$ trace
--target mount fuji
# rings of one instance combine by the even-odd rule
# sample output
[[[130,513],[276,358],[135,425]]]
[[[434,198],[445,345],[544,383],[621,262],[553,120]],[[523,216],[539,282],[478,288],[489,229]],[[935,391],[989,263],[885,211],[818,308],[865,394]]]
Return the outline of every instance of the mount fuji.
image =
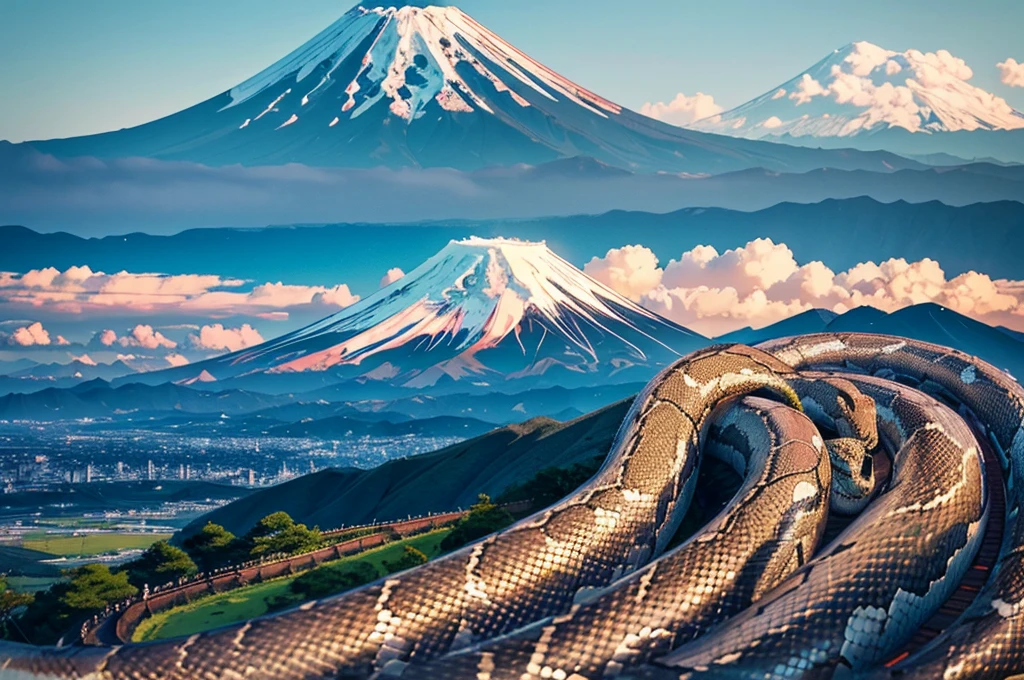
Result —
[[[1024,114],[1012,108],[1004,99],[970,83],[974,71],[962,60],[941,49],[931,54],[912,49],[900,53],[866,42],[855,42],[833,52],[805,72],[774,89],[734,109],[690,124],[691,129],[750,139],[760,139],[817,146],[839,145],[867,149],[884,148],[910,154],[947,153],[975,157],[987,155],[1012,161],[1014,152],[1006,150],[1007,142],[1017,150],[1024,149]]]
[[[553,253],[544,242],[473,238],[453,242],[407,275],[352,306],[307,327],[255,347],[184,367],[130,377],[132,382],[189,384],[202,380],[204,390],[235,386],[274,392],[310,390],[319,386],[349,384],[355,393],[391,394],[391,388],[438,391],[513,391],[552,386],[574,387],[646,381],[661,367],[707,342],[703,337],[663,319],[599,283]]]
[[[271,165],[294,163],[323,167],[449,167],[467,171],[493,165],[540,164],[564,158],[587,157],[634,171],[716,173],[760,167],[775,171],[803,172],[824,167],[882,171],[921,166],[895,154],[811,149],[729,138],[677,128],[632,112],[566,79],[519,50],[457,8],[395,4],[381,7],[357,6],[304,45],[239,86],[181,112],[134,128],[70,139],[28,142],[34,149],[57,156],[140,157],[191,161],[208,165]]]

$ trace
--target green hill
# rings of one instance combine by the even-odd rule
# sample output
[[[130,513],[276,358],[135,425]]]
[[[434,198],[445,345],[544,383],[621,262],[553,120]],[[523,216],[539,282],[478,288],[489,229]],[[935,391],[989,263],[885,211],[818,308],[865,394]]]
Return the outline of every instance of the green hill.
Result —
[[[391,461],[371,470],[332,469],[305,476],[242,498],[197,519],[180,532],[178,540],[193,533],[208,521],[221,524],[237,535],[243,534],[261,518],[272,512],[285,511],[297,521],[326,529],[389,520],[468,507],[483,493],[496,497],[512,484],[526,480],[541,470],[550,467],[564,467],[606,454],[631,401],[625,400],[567,423],[541,418],[498,429],[476,438],[430,453]]]

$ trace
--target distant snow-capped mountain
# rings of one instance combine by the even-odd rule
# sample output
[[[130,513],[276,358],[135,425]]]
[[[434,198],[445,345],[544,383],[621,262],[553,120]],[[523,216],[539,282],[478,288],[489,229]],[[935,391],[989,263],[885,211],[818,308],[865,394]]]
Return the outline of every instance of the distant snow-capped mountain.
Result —
[[[200,363],[142,377],[147,382],[200,380],[216,389],[223,383],[269,389],[276,383],[294,391],[323,384],[352,381],[416,389],[434,388],[459,383],[462,389],[528,387],[543,385],[587,385],[646,380],[660,367],[705,343],[705,339],[648,311],[587,276],[539,242],[472,238],[452,243],[406,276],[350,307],[305,328],[259,346]]]
[[[35,148],[51,154],[109,157],[140,156],[215,164],[267,165],[294,162],[317,166],[374,167],[448,167],[474,169],[491,165],[536,164],[583,155],[632,170],[714,173],[758,167],[774,170],[805,171],[822,167],[885,171],[919,165],[891,154],[841,153],[728,139],[677,128],[634,113],[566,79],[519,50],[457,8],[400,4],[377,7],[357,6],[303,46],[235,88],[184,111],[136,128],[85,137],[31,143]]]
[[[850,137],[868,135],[895,128],[915,133],[1010,130],[1024,128],[1024,114],[1012,108],[1005,100],[971,84],[973,73],[964,61],[943,50],[933,53],[923,53],[917,50],[895,52],[867,42],[857,42],[835,51],[804,73],[751,101],[724,113],[693,123],[693,129],[755,139],[790,137]]]

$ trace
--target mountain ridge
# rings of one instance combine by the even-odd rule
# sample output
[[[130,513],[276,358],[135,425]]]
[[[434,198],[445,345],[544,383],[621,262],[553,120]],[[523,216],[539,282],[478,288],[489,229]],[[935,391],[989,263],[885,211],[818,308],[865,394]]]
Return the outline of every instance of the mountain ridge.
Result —
[[[886,152],[824,151],[722,137],[677,128],[628,110],[567,79],[522,52],[454,6],[356,6],[316,36],[274,64],[224,93],[170,116],[137,127],[83,137],[29,142],[30,147],[60,156],[141,157],[191,161],[210,166],[304,164],[323,167],[444,167],[474,169],[491,165],[534,164],[586,154],[623,168],[695,172],[722,172],[761,165],[779,169],[834,167],[886,170],[921,167],[920,163]]]

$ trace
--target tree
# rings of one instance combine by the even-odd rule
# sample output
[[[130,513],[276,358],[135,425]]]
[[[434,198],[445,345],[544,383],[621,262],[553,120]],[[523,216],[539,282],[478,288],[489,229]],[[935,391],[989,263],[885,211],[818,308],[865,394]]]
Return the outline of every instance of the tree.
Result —
[[[201,530],[184,541],[183,546],[185,550],[199,566],[202,571],[207,572],[235,561],[241,557],[241,546],[235,535],[222,526],[208,521]]]
[[[339,593],[365,584],[375,580],[380,576],[377,569],[369,563],[362,560],[338,565],[327,565],[305,573],[291,582],[290,591],[304,600],[316,599]]]
[[[402,556],[394,562],[384,561],[384,566],[388,573],[393,573],[406,570],[425,563],[428,561],[428,556],[416,548],[406,545],[404,549]]]
[[[286,512],[276,512],[263,518],[247,535],[245,540],[251,555],[256,556],[281,553],[288,554],[295,554],[314,550],[322,545],[323,539],[318,527],[310,529],[304,524],[297,524]]]
[[[147,584],[152,587],[175,581],[180,578],[193,575],[198,572],[198,567],[186,552],[170,544],[166,541],[157,541],[137,559],[124,565],[122,569],[127,572],[129,581],[135,586],[140,588]]]
[[[28,593],[20,593],[13,590],[9,587],[6,575],[0,574],[0,634],[6,639],[20,639],[20,635],[13,635],[11,623],[14,611],[22,607],[26,607],[34,601],[33,595]]]
[[[540,470],[526,482],[510,486],[500,495],[499,500],[504,503],[531,500],[533,509],[545,508],[566,497],[576,490],[596,473],[604,459],[602,456],[564,468],[551,467]]]
[[[512,516],[504,509],[494,504],[486,494],[479,494],[477,503],[471,506],[469,513],[458,522],[452,532],[443,539],[440,546],[444,551],[453,550],[508,526],[514,521]]]
[[[47,591],[38,595],[20,619],[19,627],[34,644],[53,644],[73,625],[102,610],[108,605],[122,601],[136,594],[139,590],[129,582],[127,572],[112,573],[105,564],[89,564],[65,572],[69,580],[55,584]]]

